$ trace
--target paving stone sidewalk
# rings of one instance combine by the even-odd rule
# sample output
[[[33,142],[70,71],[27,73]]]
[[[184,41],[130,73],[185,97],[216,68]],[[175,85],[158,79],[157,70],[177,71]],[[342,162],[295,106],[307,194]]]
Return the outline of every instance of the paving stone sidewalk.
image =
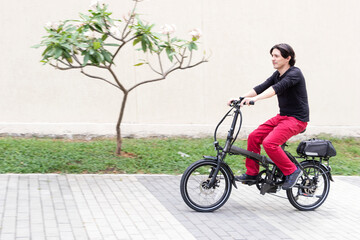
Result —
[[[331,182],[330,193],[325,203],[316,211],[302,212],[295,209],[286,199],[269,195],[261,196],[256,188],[243,185],[234,188],[228,202],[220,209],[211,213],[201,213],[195,212],[186,206],[181,197],[179,190],[180,176],[154,175],[88,175],[36,174],[1,174],[0,179],[0,240],[25,239],[39,240],[44,239],[85,239],[191,239],[360,239],[360,177],[334,177],[335,182]],[[284,197],[284,191],[280,191],[280,196]]]

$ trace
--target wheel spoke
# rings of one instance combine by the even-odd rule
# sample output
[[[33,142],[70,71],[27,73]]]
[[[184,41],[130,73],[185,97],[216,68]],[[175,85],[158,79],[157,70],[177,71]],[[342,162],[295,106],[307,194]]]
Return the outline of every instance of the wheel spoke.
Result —
[[[186,204],[192,208],[198,211],[212,211],[222,206],[227,200],[230,194],[231,190],[231,186],[229,174],[221,167],[217,175],[216,180],[213,186],[209,188],[208,184],[211,180],[208,174],[212,175],[216,166],[215,162],[205,161],[200,162],[191,169],[191,165],[183,175],[181,182],[181,190],[182,196]]]
[[[303,163],[304,175],[301,177],[293,188],[287,191],[287,195],[289,200],[292,205],[300,210],[312,210],[320,206],[325,200],[328,194],[330,182],[328,176],[323,168],[313,163]]]

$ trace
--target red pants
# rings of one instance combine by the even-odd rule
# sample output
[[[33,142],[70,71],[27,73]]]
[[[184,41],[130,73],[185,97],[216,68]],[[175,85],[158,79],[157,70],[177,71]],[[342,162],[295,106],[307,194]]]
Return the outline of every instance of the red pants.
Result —
[[[296,167],[286,155],[284,151],[281,149],[281,145],[293,136],[303,131],[307,127],[307,122],[303,122],[293,117],[282,116],[278,115],[270,119],[260,126],[249,135],[248,140],[248,146],[247,150],[260,154],[261,150],[260,144],[262,144],[264,149],[270,158],[279,168],[285,176],[292,174],[296,169]],[[246,174],[254,176],[259,173],[259,164],[252,160],[247,158],[246,161],[246,167],[247,169]]]

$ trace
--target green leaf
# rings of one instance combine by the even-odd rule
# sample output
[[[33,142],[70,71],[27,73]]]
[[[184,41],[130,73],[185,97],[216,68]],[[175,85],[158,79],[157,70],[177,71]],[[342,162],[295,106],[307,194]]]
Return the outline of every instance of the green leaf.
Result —
[[[97,52],[95,54],[96,58],[96,62],[99,63],[105,62],[103,61],[105,60],[103,55],[101,53]]]
[[[84,61],[83,59],[84,63],[83,61],[83,66],[85,66],[89,60],[90,55],[89,54],[87,51],[84,57]]]
[[[87,48],[90,46],[86,43],[80,43],[75,45],[79,48]]]
[[[66,26],[65,31],[70,32],[72,32],[76,30],[77,28],[74,26],[71,25],[67,27]]]
[[[194,50],[198,50],[198,48],[196,44],[197,43],[191,42],[190,43],[188,47],[190,51]]]
[[[145,53],[147,50],[147,45],[146,40],[142,39],[141,43],[142,45],[142,49]]]
[[[73,63],[73,62],[72,58],[66,58],[66,59],[69,63]]]
[[[117,47],[121,45],[117,44],[111,43],[102,44],[105,46],[112,46]]]
[[[133,42],[133,46],[134,46],[141,41],[141,37],[136,38]]]
[[[62,47],[66,50],[71,51],[72,50],[72,46],[70,44],[66,43],[61,45],[63,46]]]
[[[90,19],[90,17],[84,14],[81,13],[79,14],[81,18],[87,21],[91,20]]]
[[[94,24],[95,27],[98,31],[103,32],[102,29],[102,28],[98,23],[94,23]]]
[[[56,48],[52,46],[49,46],[49,47],[48,51],[45,50],[46,52],[47,53],[43,55],[47,58],[50,57],[51,57],[55,54]]]
[[[42,56],[46,55],[50,50],[51,48],[52,50],[53,46],[48,46],[44,51],[42,54]]]
[[[57,59],[62,55],[63,50],[59,47],[57,47],[55,51],[55,53],[54,58]]]
[[[95,50],[99,49],[101,47],[101,43],[99,42],[93,42],[93,46]]]
[[[170,40],[172,44],[173,43],[176,42],[180,42],[184,40],[179,39],[176,37],[175,37]]]
[[[112,63],[112,57],[111,53],[107,52],[109,51],[104,50],[101,52],[104,57],[106,62],[111,63]]]
[[[40,44],[36,44],[38,45],[31,46],[31,48],[38,48],[43,45]]]
[[[110,18],[110,17],[107,16],[105,17],[107,21],[110,25],[114,25],[114,20]],[[119,20],[115,20],[116,21],[122,22]]]
[[[66,51],[63,51],[63,56],[67,59],[71,59],[72,58],[70,54]]]
[[[101,41],[105,41],[108,37],[108,35],[106,34],[104,34],[101,39],[103,40]]]
[[[133,66],[140,66],[144,64],[145,63],[138,63]]]
[[[137,19],[139,27],[140,26],[144,26],[141,20],[138,16],[137,14],[136,16],[136,20]]]
[[[174,50],[169,47],[167,47],[166,50],[167,55],[170,61],[172,62],[173,60],[173,55],[176,53],[173,51]]]

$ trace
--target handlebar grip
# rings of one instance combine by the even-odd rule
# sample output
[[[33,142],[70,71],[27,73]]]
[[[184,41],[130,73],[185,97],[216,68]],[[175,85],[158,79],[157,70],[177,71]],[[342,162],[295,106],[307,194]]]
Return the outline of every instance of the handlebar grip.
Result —
[[[235,100],[231,100],[230,102],[230,106],[237,105],[235,104],[240,104],[244,98],[240,98],[240,100],[239,101]],[[253,105],[256,103],[254,101],[250,101],[249,100],[248,105]]]

